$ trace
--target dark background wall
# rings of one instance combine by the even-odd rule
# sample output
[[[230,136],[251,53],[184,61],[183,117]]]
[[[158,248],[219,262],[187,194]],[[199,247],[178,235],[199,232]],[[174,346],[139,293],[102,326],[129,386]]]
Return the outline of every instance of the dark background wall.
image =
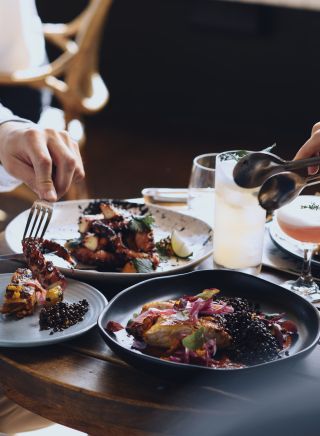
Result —
[[[292,157],[297,149],[309,136],[312,125],[320,119],[320,62],[318,58],[320,39],[320,13],[211,0],[114,0],[109,20],[106,24],[101,49],[100,68],[111,94],[109,105],[99,114],[86,119],[87,141],[83,151],[90,197],[129,198],[139,196],[142,188],[150,186],[184,187],[188,185],[192,160],[198,154],[240,147],[260,150],[276,141],[278,145],[276,152],[284,157]],[[82,10],[89,0],[37,0],[39,12],[44,22],[68,22]],[[30,204],[12,200],[9,195],[6,203],[2,194],[1,204],[8,214],[8,220]],[[48,47],[50,56],[58,54]]]
[[[313,123],[320,119],[320,63],[317,56],[320,46],[320,13],[207,0],[115,0],[105,31],[101,51],[101,70],[110,90],[111,97],[110,104],[94,121],[100,123],[155,130],[161,132],[169,130],[187,135],[201,136],[229,144],[236,142],[268,143],[276,141],[295,148],[306,138]],[[38,0],[39,11],[44,21],[70,20],[87,2],[77,0]]]
[[[286,132],[291,129],[295,130],[298,143],[307,135],[310,127],[319,117],[320,65],[315,55],[319,50],[320,40],[320,15],[315,13],[226,3],[215,1],[153,1],[133,2],[129,1],[117,1],[106,33],[107,39],[104,45],[106,61],[103,67],[110,87],[112,98],[109,110],[115,120],[123,118],[127,121],[171,128],[233,142],[239,140],[257,141],[257,132],[261,132],[262,142],[286,141]]]

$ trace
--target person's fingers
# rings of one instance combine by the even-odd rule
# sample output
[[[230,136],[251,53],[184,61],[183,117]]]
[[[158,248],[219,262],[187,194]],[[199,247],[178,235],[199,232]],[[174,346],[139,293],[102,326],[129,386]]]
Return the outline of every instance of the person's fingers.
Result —
[[[14,177],[21,180],[23,182],[27,185],[34,191],[36,191],[36,181],[35,174],[33,168],[33,167],[26,163],[19,160],[19,159],[12,158],[6,163],[5,167],[8,172]]]
[[[77,142],[73,140],[67,132],[60,132],[69,148],[74,154],[76,161],[76,166],[75,168],[73,181],[77,183],[85,178],[85,172],[82,159],[80,152],[79,146]]]
[[[59,197],[63,196],[69,189],[73,179],[75,171],[77,167],[77,157],[74,151],[69,148],[64,136],[52,131],[48,133],[48,148],[55,168],[55,172],[54,181],[56,190]]]
[[[317,123],[313,128],[313,132],[311,137],[306,142],[299,150],[294,159],[296,160],[298,159],[302,159],[307,158],[318,155],[320,149],[320,123]],[[319,166],[308,167],[308,173],[309,175],[313,175],[317,173],[319,169]],[[319,128],[317,131],[318,126]]]
[[[309,175],[313,175],[317,174],[317,173],[319,170],[319,166],[310,166],[312,167],[308,167],[308,173]],[[319,156],[320,155],[319,151],[317,154],[316,152],[316,156]]]
[[[71,146],[74,150],[76,154],[78,164],[74,175],[75,181],[75,182],[79,182],[83,180],[85,177],[85,172],[83,163],[79,148],[78,143],[74,141],[72,141],[72,145]]]
[[[301,159],[311,157],[315,155],[320,149],[320,130],[318,134],[318,132],[311,136],[309,140],[306,141],[304,145],[300,148],[295,157],[295,159]]]
[[[52,178],[52,160],[47,147],[45,136],[39,131],[32,129],[25,131],[25,139],[28,143],[28,153],[34,169],[35,177],[35,190],[38,194],[40,198],[49,201],[57,201],[57,193]]]
[[[320,130],[320,122],[318,122],[315,124],[314,125],[311,132],[311,136],[316,132],[319,130]]]
[[[26,128],[17,128],[15,124],[11,131],[6,132],[5,140],[0,145],[4,144],[0,149],[2,152],[2,163],[6,166],[12,167],[10,173],[29,185],[40,197],[49,201],[54,201],[66,193],[73,181],[79,181],[83,179],[85,175],[79,148],[77,143],[71,139],[67,132],[60,132],[50,129],[41,130],[33,125]],[[10,126],[10,122],[6,127]]]

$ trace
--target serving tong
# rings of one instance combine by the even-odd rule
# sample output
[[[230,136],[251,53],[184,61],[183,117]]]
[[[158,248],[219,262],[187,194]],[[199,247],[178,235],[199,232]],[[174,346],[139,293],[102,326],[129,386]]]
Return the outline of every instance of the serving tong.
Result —
[[[301,192],[305,187],[314,185],[320,182],[320,175],[305,177],[293,172],[283,172],[269,177],[263,184],[258,194],[259,204],[269,212],[271,212],[293,201]]]
[[[243,157],[234,167],[233,174],[234,181],[242,188],[256,188],[260,186],[270,177],[283,172],[294,171],[312,166],[316,166],[320,164],[320,156],[297,160],[289,161],[284,160],[273,154],[268,152],[253,152]]]

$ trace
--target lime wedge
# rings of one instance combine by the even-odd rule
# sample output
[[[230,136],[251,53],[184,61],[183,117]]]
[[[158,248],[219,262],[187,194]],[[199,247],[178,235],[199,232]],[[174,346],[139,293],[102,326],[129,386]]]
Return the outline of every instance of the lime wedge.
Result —
[[[171,243],[172,249],[175,255],[181,258],[187,258],[191,256],[193,254],[190,248],[186,243],[181,237],[177,231],[173,230],[172,234],[171,235]]]

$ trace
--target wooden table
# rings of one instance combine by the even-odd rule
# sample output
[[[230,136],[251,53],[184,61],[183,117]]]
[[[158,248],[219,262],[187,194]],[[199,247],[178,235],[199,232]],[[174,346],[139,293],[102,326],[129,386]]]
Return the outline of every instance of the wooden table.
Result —
[[[266,387],[273,381],[277,386],[298,384],[310,380],[315,383],[320,381],[318,365],[320,361],[320,352],[318,347],[306,358],[300,361],[288,361],[287,365],[280,367],[275,371],[252,372],[236,376],[230,373],[228,377],[215,376],[181,381],[168,381],[142,373],[130,367],[111,352],[100,337],[98,331],[95,329],[75,340],[54,346],[29,349],[0,349],[0,383],[7,396],[19,404],[51,420],[94,435],[195,434],[194,428],[189,426],[214,421],[216,426],[220,419],[224,422],[242,414],[242,410],[252,406],[263,400]],[[260,277],[278,283],[288,278],[287,274],[264,269]],[[8,271],[13,265],[1,264],[0,272]],[[107,294],[112,290],[106,285],[101,290]],[[202,266],[210,266],[210,260]]]

